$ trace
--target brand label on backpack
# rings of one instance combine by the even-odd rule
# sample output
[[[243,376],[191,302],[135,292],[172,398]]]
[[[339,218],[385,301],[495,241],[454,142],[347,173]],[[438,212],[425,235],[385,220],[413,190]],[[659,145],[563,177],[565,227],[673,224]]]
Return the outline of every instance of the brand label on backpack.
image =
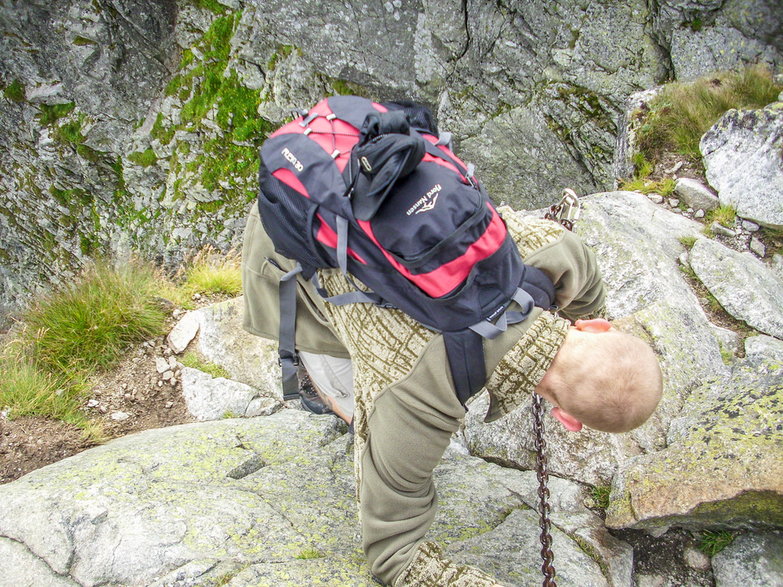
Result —
[[[428,191],[425,195],[416,202],[406,211],[406,215],[410,216],[411,215],[426,212],[434,209],[439,193],[442,189],[441,184],[436,184],[433,188]]]
[[[303,164],[299,160],[294,154],[290,152],[290,151],[286,146],[281,152],[282,156],[291,163],[298,172],[302,172],[304,168]]]

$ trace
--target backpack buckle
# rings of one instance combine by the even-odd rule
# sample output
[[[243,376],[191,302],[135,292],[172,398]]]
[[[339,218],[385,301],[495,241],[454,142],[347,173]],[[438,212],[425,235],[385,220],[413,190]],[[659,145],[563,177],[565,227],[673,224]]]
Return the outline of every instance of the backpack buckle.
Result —
[[[568,230],[572,230],[574,224],[579,218],[581,214],[581,202],[575,192],[570,188],[566,188],[563,193],[563,197],[559,203],[550,207],[548,212],[544,216],[544,218],[558,222]]]

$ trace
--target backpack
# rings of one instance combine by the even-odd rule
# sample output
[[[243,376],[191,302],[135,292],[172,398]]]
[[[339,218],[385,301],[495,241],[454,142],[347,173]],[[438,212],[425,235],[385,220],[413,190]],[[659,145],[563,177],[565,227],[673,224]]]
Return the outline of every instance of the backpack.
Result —
[[[511,324],[524,320],[535,305],[550,309],[554,301],[554,285],[542,271],[523,263],[500,215],[473,173],[473,165],[466,165],[451,152],[449,133],[439,134],[428,108],[409,101],[378,103],[356,96],[335,96],[323,100],[271,134],[261,147],[259,211],[265,229],[279,254],[298,262],[295,269],[281,278],[279,355],[283,373],[284,399],[293,399],[298,394],[295,340],[296,275],[312,280],[319,293],[332,303],[371,303],[400,309],[428,328],[442,333],[456,393],[462,404],[485,385],[483,338],[495,338]],[[316,269],[339,268],[355,286],[355,292],[331,297],[319,286]],[[506,311],[513,300],[518,302],[523,311]]]

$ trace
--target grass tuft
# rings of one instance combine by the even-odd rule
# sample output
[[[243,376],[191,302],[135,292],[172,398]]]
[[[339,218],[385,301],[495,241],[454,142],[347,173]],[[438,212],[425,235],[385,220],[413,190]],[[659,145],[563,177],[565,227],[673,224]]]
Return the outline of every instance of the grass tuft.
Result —
[[[595,486],[590,489],[590,494],[597,507],[606,510],[610,503],[611,486]]]
[[[637,178],[621,183],[621,189],[629,191],[636,191],[644,194],[657,193],[664,197],[667,197],[674,193],[676,182],[673,178],[665,178],[659,181],[655,181],[642,178]]]
[[[644,123],[638,131],[638,147],[646,159],[655,165],[664,153],[675,152],[685,156],[692,161],[700,161],[699,143],[702,136],[729,109],[761,108],[775,101],[783,87],[774,83],[770,70],[762,66],[754,66],[739,72],[722,72],[687,83],[673,83],[666,86],[660,94],[650,101]]]
[[[118,271],[104,264],[97,264],[86,272],[79,281],[43,299],[24,315],[23,320],[27,327],[24,331],[36,365],[53,374],[86,374],[110,368],[118,363],[128,345],[162,334],[166,315],[156,302],[157,290],[155,284],[158,279],[152,269],[136,264],[130,264]]]
[[[701,552],[711,557],[720,552],[733,542],[735,537],[734,533],[724,530],[713,531],[707,530],[700,535],[698,547]]]
[[[188,351],[181,359],[181,363],[185,366],[199,370],[210,375],[214,378],[230,378],[230,373],[222,367],[205,359],[198,354],[192,351]]]
[[[234,296],[240,294],[242,290],[241,268],[240,270],[241,259],[239,253],[231,252],[225,255],[218,254],[212,247],[206,247],[194,257],[185,273],[185,279],[181,288],[188,293],[214,294]]]
[[[687,249],[690,250],[695,244],[699,237],[691,236],[684,236],[679,238],[679,242]]]
[[[735,225],[737,215],[736,210],[734,207],[727,205],[722,205],[708,213],[706,217],[709,222],[717,222],[723,226],[729,228]]]

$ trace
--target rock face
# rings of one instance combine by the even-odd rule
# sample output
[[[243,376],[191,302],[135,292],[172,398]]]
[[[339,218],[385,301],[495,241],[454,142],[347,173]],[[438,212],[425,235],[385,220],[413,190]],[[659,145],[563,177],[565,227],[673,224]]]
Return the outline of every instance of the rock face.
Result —
[[[760,110],[746,111],[730,110],[703,136],[700,143],[709,182],[718,192],[721,204],[734,206],[739,216],[750,219],[760,224],[778,229],[783,229],[783,162],[780,157],[783,146],[783,102],[777,102]]]
[[[351,436],[329,416],[317,417],[289,408],[268,417],[188,425],[142,432],[85,452],[0,487],[0,580],[3,584],[68,585],[205,585],[229,581],[233,585],[309,585],[316,584],[365,585],[374,582],[360,554],[359,527],[355,512]],[[453,451],[436,473],[443,503],[433,528],[433,539],[449,542],[448,554],[454,559],[482,566],[510,585],[527,585],[539,579],[537,516],[530,508],[536,501],[536,474],[505,469]],[[630,585],[632,565],[631,547],[609,536],[598,516],[583,507],[584,490],[575,484],[556,480],[552,485],[560,499],[553,504],[554,546],[559,555],[558,580],[565,585]]]
[[[480,177],[494,197],[524,208],[551,204],[565,185],[585,194],[614,187],[613,153],[626,97],[644,87],[761,60],[774,66],[781,63],[780,11],[776,0],[713,2],[597,2],[587,3],[434,1],[330,4],[247,0],[141,2],[134,0],[35,2],[4,3],[0,9],[0,128],[8,147],[0,155],[0,304],[16,304],[40,286],[66,278],[97,252],[123,257],[133,252],[175,265],[187,254],[209,242],[224,250],[238,244],[247,207],[256,193],[257,150],[266,133],[282,122],[293,108],[309,106],[325,94],[352,92],[383,99],[410,96],[430,104],[445,130],[453,131],[461,157],[478,165]]]

